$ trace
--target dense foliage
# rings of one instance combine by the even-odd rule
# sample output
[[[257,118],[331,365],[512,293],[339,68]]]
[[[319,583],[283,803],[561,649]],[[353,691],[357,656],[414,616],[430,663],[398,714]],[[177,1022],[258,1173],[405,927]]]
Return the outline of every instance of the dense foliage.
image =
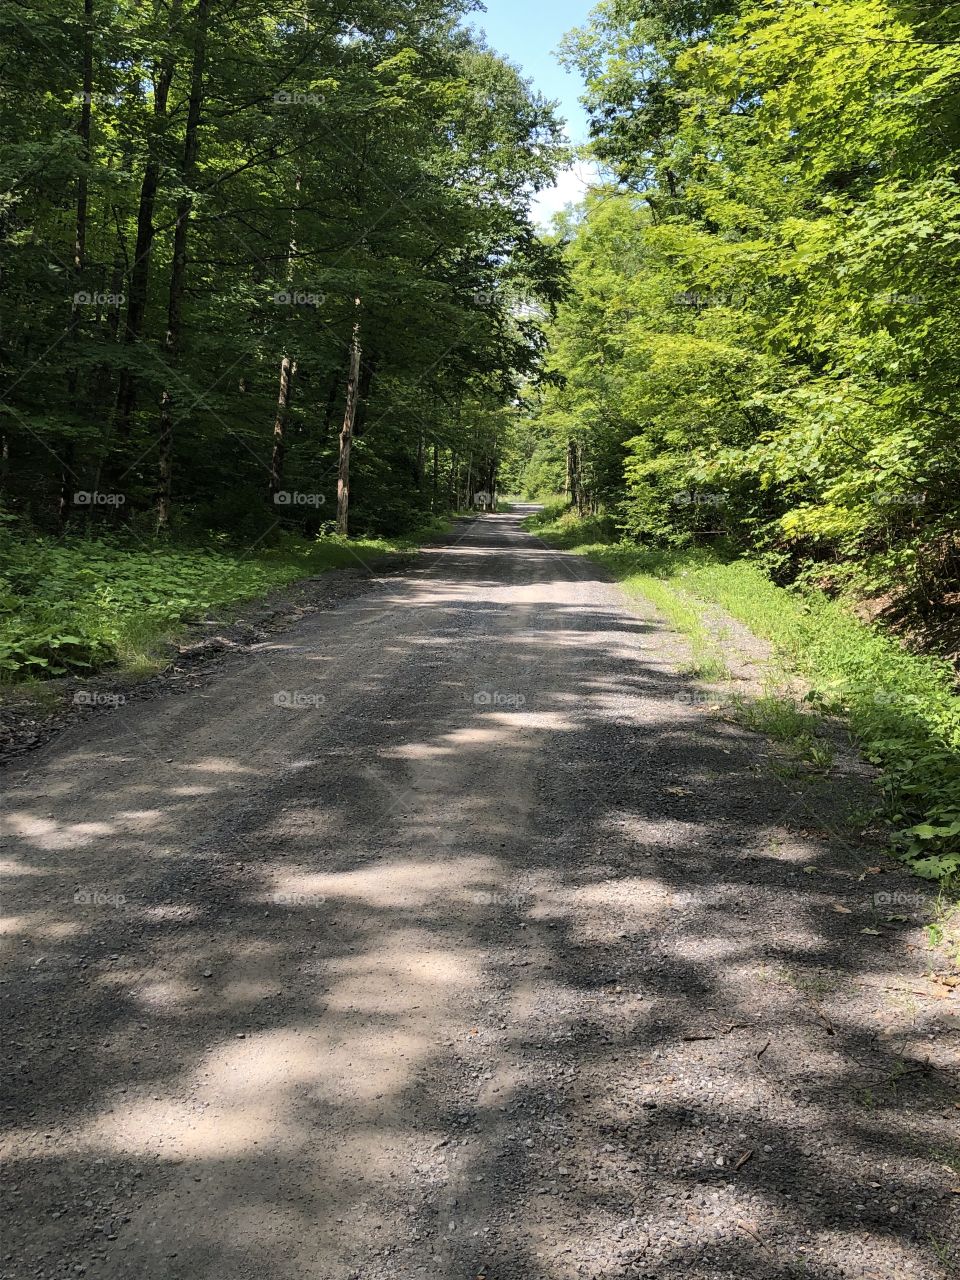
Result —
[[[404,540],[344,539],[335,534],[308,541],[289,534],[252,553],[233,549],[226,537],[204,548],[156,545],[131,548],[128,538],[23,538],[0,526],[0,682],[55,676],[84,676],[103,667],[120,665],[128,673],[151,671],[166,660],[166,641],[176,638],[182,624],[196,622],[208,612],[268,593],[271,589],[328,569],[368,564],[403,549]]]
[[[344,531],[349,511],[365,529],[397,530],[493,486],[503,414],[523,377],[536,376],[543,341],[530,302],[548,307],[558,295],[558,254],[535,236],[527,213],[531,194],[550,180],[563,151],[553,110],[461,24],[471,5],[456,0],[307,0],[296,7],[260,0],[0,0],[0,256],[4,284],[0,306],[2,481],[6,509],[41,530],[154,532],[218,528],[256,538],[277,521],[314,532],[337,514]]]
[[[801,579],[835,591],[850,586],[954,653],[960,640],[960,5],[883,0],[603,0],[588,25],[568,38],[565,54],[586,76],[594,149],[610,178],[561,229],[574,286],[553,331],[555,388],[542,398],[525,455],[527,485],[546,492],[565,487],[583,511],[604,512],[640,542],[680,545],[717,538],[756,554],[779,583]]]

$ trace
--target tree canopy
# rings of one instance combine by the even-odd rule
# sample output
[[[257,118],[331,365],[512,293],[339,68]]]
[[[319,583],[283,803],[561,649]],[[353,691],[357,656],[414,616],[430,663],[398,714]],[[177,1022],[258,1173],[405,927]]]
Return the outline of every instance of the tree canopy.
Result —
[[[558,230],[573,285],[552,329],[551,386],[532,398],[533,438],[526,448],[530,478],[546,491],[566,483],[584,509],[606,512],[622,530],[642,541],[717,539],[760,555],[779,581],[811,580],[832,589],[855,583],[956,648],[960,574],[960,95],[960,5],[883,0],[721,0],[605,0],[565,43],[565,56],[586,78],[593,151],[608,178]]]
[[[460,24],[469,6],[457,0],[307,0],[297,7],[261,0],[4,0],[0,4],[0,124],[6,143],[0,163],[0,252],[3,269],[0,426],[7,509],[43,529],[105,518],[133,529],[215,527],[258,532],[274,519],[314,526],[333,517],[345,428],[353,451],[352,512],[367,529],[388,530],[409,526],[424,512],[467,500],[494,468],[497,415],[542,365],[543,335],[520,305],[530,299],[549,309],[559,297],[561,270],[557,248],[536,237],[528,211],[531,195],[550,181],[564,153],[553,106]]]

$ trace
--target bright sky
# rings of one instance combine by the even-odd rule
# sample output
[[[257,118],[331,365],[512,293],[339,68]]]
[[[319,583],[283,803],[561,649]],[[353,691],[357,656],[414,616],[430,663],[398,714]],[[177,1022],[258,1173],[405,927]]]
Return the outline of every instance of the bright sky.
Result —
[[[593,0],[484,0],[486,11],[474,14],[470,24],[485,31],[490,46],[521,68],[525,76],[547,97],[560,101],[560,113],[567,121],[568,134],[573,143],[585,142],[587,131],[586,116],[578,101],[583,86],[578,74],[565,71],[558,63],[555,52],[564,34],[573,27],[583,25],[593,5]],[[593,173],[592,167],[577,164],[569,171],[561,174],[556,187],[540,194],[533,207],[539,222],[548,227],[553,213],[580,199]]]

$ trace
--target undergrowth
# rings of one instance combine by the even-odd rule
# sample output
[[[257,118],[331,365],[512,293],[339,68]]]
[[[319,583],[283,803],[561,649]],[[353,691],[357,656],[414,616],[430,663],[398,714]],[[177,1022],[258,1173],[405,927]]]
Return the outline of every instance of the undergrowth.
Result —
[[[36,537],[24,539],[7,529],[0,532],[0,681],[7,683],[40,680],[115,666],[134,674],[156,669],[160,647],[184,625],[210,612],[267,594],[271,589],[335,568],[355,566],[409,549],[415,540],[349,539],[327,534],[312,542],[286,538],[276,546],[246,552],[216,543],[201,548],[175,545],[129,545],[120,540]]]

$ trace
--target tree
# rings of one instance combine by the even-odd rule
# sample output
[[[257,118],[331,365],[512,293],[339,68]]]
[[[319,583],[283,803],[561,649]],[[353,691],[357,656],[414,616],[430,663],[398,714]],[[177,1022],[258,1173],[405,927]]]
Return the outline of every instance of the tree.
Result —
[[[141,537],[154,521],[164,531],[198,536],[210,527],[260,536],[274,524],[313,533],[343,471],[337,426],[346,419],[351,525],[394,530],[420,521],[463,476],[465,403],[493,416],[543,364],[542,325],[519,311],[524,298],[550,309],[562,288],[559,255],[536,237],[527,212],[532,192],[549,181],[564,152],[553,111],[511,67],[462,30],[460,0],[427,0],[412,12],[404,0],[364,0],[360,7],[307,0],[295,17],[275,0],[113,0],[0,0],[0,59],[8,74],[0,94],[0,122],[15,144],[7,150],[0,241],[6,285],[0,308],[3,332],[5,503],[42,528],[71,512],[77,526],[112,522]],[[74,506],[73,490],[118,490],[125,500],[102,511]],[[424,483],[426,442],[433,441],[435,486]],[[363,298],[362,351],[354,340],[356,297]],[[308,504],[276,502],[283,490],[308,495]]]
[[[682,541],[717,535],[761,554],[781,581],[806,576],[837,588],[847,583],[888,598],[918,626],[944,628],[960,568],[958,540],[958,296],[960,119],[954,90],[960,67],[960,11],[881,0],[812,5],[796,0],[703,4],[634,0],[599,5],[588,26],[567,38],[567,56],[585,75],[595,150],[619,182],[590,196],[578,220],[560,231],[575,285],[553,331],[553,388],[545,395],[536,429],[575,445],[588,506],[609,511],[623,529],[642,539]],[[554,485],[563,483],[562,454],[555,451]]]

